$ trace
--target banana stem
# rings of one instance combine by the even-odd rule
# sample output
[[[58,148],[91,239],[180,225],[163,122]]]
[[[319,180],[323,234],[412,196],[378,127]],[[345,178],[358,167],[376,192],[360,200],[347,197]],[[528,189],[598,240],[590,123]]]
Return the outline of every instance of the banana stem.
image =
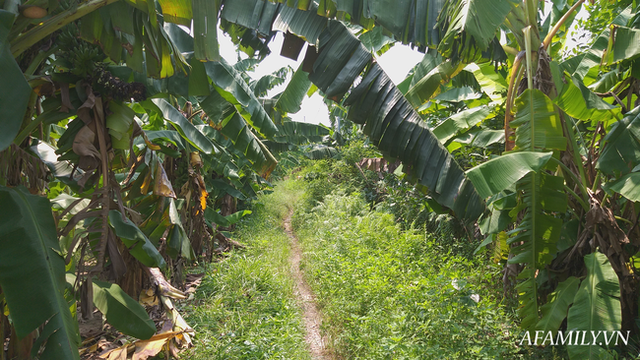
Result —
[[[505,150],[508,151],[513,148],[513,144],[508,140],[512,132],[509,127],[509,122],[511,121],[512,113],[511,113],[515,97],[515,84],[519,81],[517,81],[520,76],[520,70],[524,56],[524,52],[522,51],[517,54],[512,68],[505,109]]]

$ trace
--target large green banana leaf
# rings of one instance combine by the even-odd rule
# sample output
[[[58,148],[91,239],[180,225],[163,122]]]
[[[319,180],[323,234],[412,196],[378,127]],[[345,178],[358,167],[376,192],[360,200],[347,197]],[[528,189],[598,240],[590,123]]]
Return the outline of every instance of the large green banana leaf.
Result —
[[[215,88],[222,97],[230,103],[233,104],[245,120],[247,124],[264,137],[269,138],[277,132],[277,129],[262,105],[248,85],[234,68],[221,59],[219,62],[209,62],[205,64],[206,73],[212,81]]]
[[[621,329],[621,322],[620,291],[618,278],[607,258],[603,253],[595,252],[584,257],[585,264],[587,269],[587,277],[583,279],[579,289],[575,295],[573,305],[569,310],[567,322],[567,331],[596,331],[603,331],[612,332]],[[572,360],[613,359],[611,355],[594,341],[588,345],[571,345],[566,348]]]
[[[160,110],[164,118],[169,121],[173,125],[183,138],[197,149],[207,154],[210,154],[215,151],[215,147],[207,137],[202,133],[191,123],[176,109],[164,99],[159,98],[151,100]]]
[[[480,123],[491,113],[491,109],[487,106],[479,106],[456,113],[433,129],[433,134],[444,144],[464,130],[466,130]]]
[[[473,63],[466,66],[465,70],[473,73],[483,92],[487,94],[493,101],[500,101],[506,96],[508,89],[508,84],[503,75],[496,71],[496,69],[493,64],[490,63],[478,64]]]
[[[22,338],[41,326],[44,326],[33,350],[37,353],[41,345],[45,348],[39,359],[79,359],[78,346],[80,341],[77,326],[74,322],[64,295],[65,283],[65,264],[60,252],[56,229],[49,201],[43,197],[31,195],[25,187],[14,188],[0,187],[0,274],[0,282],[18,337]]]
[[[640,163],[640,106],[625,114],[624,118],[620,121],[615,123],[603,140],[604,148],[596,164],[596,168],[608,175],[621,174],[627,174],[636,166]]]
[[[14,21],[14,14],[10,12],[0,9],[0,84],[4,84],[0,88],[0,109],[2,109],[2,116],[0,120],[3,129],[0,133],[0,151],[6,149],[14,140],[19,131],[22,124],[23,118],[26,112],[31,92],[31,88],[27,82],[22,72],[11,53],[7,39],[8,34]]]
[[[585,121],[593,120],[598,121],[602,121],[613,120],[620,112],[620,108],[607,103],[599,97],[588,88],[575,76],[571,77],[567,72],[564,77],[568,80],[563,86],[561,92],[554,100],[555,104],[559,107],[566,113],[574,118]]]
[[[447,22],[447,30],[438,47],[439,52],[448,58],[470,60],[478,57],[480,51],[488,50],[490,43],[496,38],[496,32],[512,9],[522,3],[515,0],[459,0],[448,2],[440,17],[442,21]]]
[[[607,63],[609,65],[627,60],[632,60],[636,58],[640,55],[640,29],[631,28],[623,26],[615,26],[615,32],[610,36],[606,56]]]
[[[545,166],[553,154],[552,152],[531,152],[523,151],[521,152],[509,153],[493,159],[479,165],[467,171],[467,177],[471,180],[479,195],[483,198],[487,198],[504,190],[511,187],[524,176],[531,172],[537,172]]]
[[[123,215],[117,210],[111,210],[109,213],[109,221],[113,227],[115,234],[119,237],[127,247],[130,253],[143,264],[149,267],[156,267],[165,268],[166,264],[165,260],[155,247],[149,240],[145,234],[130,220]]]
[[[551,215],[549,211],[566,211],[567,203],[563,178],[542,173],[531,173],[522,178],[517,185],[517,190],[524,192],[522,201],[526,206],[526,211],[522,221],[516,230],[517,234],[508,240],[508,244],[512,246],[513,257],[508,262],[526,264],[525,268],[517,277],[522,280],[517,286],[520,303],[519,314],[522,319],[521,327],[526,330],[533,330],[538,322],[537,287],[535,273],[552,261],[557,251],[556,244],[559,239],[562,226],[562,220]]]
[[[279,96],[277,101],[274,107],[284,113],[297,113],[301,108],[301,104],[311,85],[308,75],[302,68],[303,68],[302,64],[295,73],[285,89]]]
[[[464,68],[464,64],[455,64],[450,61],[444,61],[428,73],[413,85],[411,87],[405,95],[408,101],[416,108],[420,107],[424,103],[433,97],[439,94],[442,85],[448,82]],[[416,79],[416,75],[414,75],[414,80]]]
[[[587,85],[594,81],[596,77],[588,76],[589,70],[595,67],[599,67],[602,62],[603,57],[608,45],[608,40],[610,36],[610,28],[606,27],[600,35],[596,39],[589,50],[583,55],[584,56],[573,58],[580,61],[576,65],[569,69],[567,69],[580,79]],[[612,25],[622,26],[626,25],[632,15],[631,6],[626,9],[613,20]]]
[[[354,35],[343,25],[339,22],[331,20],[319,38],[320,53],[313,66],[313,72],[309,75],[309,79],[321,90],[324,92],[326,97],[338,101],[342,98],[352,84],[372,58],[372,56]]]
[[[165,21],[174,23],[185,26],[190,26],[192,18],[194,13],[192,9],[192,2],[189,0],[157,0],[161,7],[163,15]],[[209,14],[217,17],[217,13]]]
[[[509,124],[516,129],[516,149],[523,150],[565,150],[566,146],[566,140],[563,135],[563,131],[560,117],[551,100],[543,93],[538,89],[531,90],[527,89],[516,99],[515,104],[517,113],[515,119]]]
[[[124,292],[117,284],[95,280],[93,282],[93,300],[94,304],[105,316],[107,322],[113,326],[119,331],[127,335],[133,336],[140,339],[149,339],[156,331],[155,323],[150,318],[143,306]]]
[[[379,149],[387,155],[399,158],[405,166],[405,171],[421,185],[426,187],[435,200],[451,209],[462,219],[475,220],[484,210],[484,203],[474,188],[452,156],[429,130],[426,124],[378,65],[374,63],[365,75],[362,81],[351,93],[344,105],[349,105],[349,118],[356,123],[366,124],[364,130]]]
[[[603,186],[604,189],[609,189],[618,193],[630,200],[636,202],[640,201],[640,172],[634,172],[625,175],[618,179],[614,181]]]

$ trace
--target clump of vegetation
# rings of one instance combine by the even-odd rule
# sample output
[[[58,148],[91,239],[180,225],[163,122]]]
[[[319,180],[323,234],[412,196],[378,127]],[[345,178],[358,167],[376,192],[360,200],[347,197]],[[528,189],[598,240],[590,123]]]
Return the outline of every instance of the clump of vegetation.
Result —
[[[294,223],[305,250],[304,266],[312,286],[317,293],[325,318],[325,326],[336,352],[348,359],[482,358],[486,359],[515,358],[520,350],[515,345],[514,336],[518,331],[505,308],[498,304],[494,294],[496,267],[443,252],[437,247],[433,236],[425,236],[415,231],[402,231],[392,215],[370,210],[360,193],[327,195],[323,202],[308,212],[297,212]]]

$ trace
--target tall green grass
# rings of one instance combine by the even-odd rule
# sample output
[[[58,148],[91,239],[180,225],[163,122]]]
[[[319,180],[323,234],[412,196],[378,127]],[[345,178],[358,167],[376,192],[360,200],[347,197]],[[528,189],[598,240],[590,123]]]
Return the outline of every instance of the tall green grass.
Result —
[[[290,240],[281,228],[282,220],[302,191],[291,182],[279,184],[277,192],[261,197],[253,206],[253,213],[239,224],[233,238],[247,245],[246,249],[232,251],[227,258],[207,266],[205,276],[193,303],[187,306],[187,322],[196,329],[195,346],[186,352],[183,358],[196,360],[231,359],[310,359],[304,340],[304,327],[301,320],[300,311],[293,293],[294,284],[291,279],[289,262]]]
[[[515,346],[517,329],[504,307],[500,305],[492,295],[497,284],[493,280],[499,269],[463,257],[441,252],[434,239],[414,231],[402,231],[390,214],[368,210],[368,205],[359,193],[347,195],[334,193],[325,197],[323,202],[311,209],[297,212],[293,221],[304,250],[302,263],[311,286],[316,293],[325,320],[324,327],[331,339],[333,350],[342,359],[498,359],[531,358]]]

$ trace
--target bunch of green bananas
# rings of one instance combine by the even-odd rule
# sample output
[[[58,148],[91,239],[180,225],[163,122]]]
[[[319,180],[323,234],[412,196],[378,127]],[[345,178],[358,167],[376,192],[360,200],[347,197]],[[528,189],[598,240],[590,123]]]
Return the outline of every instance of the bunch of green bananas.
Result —
[[[95,69],[95,63],[99,63],[103,61],[105,57],[104,53],[99,46],[84,41],[79,37],[77,28],[75,24],[70,24],[59,32],[56,42],[61,50],[59,55],[65,62],[63,67],[67,67],[70,72],[76,75],[84,77],[91,74]]]

